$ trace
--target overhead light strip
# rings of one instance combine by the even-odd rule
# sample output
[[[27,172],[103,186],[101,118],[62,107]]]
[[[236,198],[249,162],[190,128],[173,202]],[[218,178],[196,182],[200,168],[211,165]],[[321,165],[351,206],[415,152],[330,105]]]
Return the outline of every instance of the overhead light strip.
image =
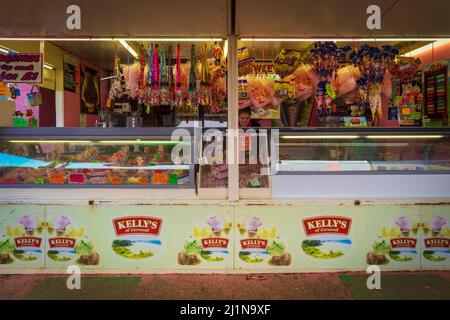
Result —
[[[401,135],[369,135],[365,136],[365,138],[372,139],[437,139],[445,137],[442,135],[403,135],[399,134]]]
[[[124,40],[119,40],[120,44],[127,49],[130,54],[134,56],[134,58],[138,58],[138,55],[136,51]]]
[[[191,38],[173,37],[150,38],[142,37],[143,38],[136,37],[132,38],[122,37],[96,38],[95,37],[83,38],[69,38],[71,37],[63,38],[10,38],[4,37],[0,39],[0,41],[122,41],[120,40],[129,41],[135,41],[158,42],[217,42],[224,41],[224,38],[214,37],[208,38],[204,37],[200,38],[190,37]]]
[[[240,41],[253,42],[307,42],[324,41],[347,42],[370,42],[368,41],[377,42],[399,42],[422,41],[450,41],[450,38],[241,38]]]
[[[361,137],[358,135],[300,135],[296,136],[281,136],[282,139],[355,139]]]
[[[450,43],[450,40],[448,39],[444,39],[446,40],[439,40],[435,41],[432,43],[421,47],[411,51],[404,54],[402,55],[405,56],[415,56],[425,52],[433,49],[444,44]]]
[[[50,64],[46,63],[44,63],[44,68],[51,70],[53,70],[56,68]]]

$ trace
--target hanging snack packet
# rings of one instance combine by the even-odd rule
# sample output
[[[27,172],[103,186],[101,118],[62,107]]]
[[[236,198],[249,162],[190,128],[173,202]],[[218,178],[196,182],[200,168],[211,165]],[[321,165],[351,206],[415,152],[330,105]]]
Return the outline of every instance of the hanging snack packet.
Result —
[[[255,58],[250,56],[248,49],[245,47],[238,50],[238,70],[239,76],[242,76],[255,73],[254,72]]]
[[[261,79],[253,78],[248,80],[249,96],[253,107],[253,111],[261,113],[262,109],[266,109],[271,107],[271,103],[274,95],[274,80],[269,78],[263,78]]]
[[[275,81],[275,96],[276,98],[285,99],[289,99],[294,98],[295,94],[295,87],[288,81],[277,81],[279,80]]]
[[[279,106],[284,101],[289,99],[293,99],[295,96],[295,88],[290,82],[286,81],[284,81],[276,80],[274,85],[275,91],[273,101],[273,105],[275,106]]]
[[[293,73],[298,67],[300,63],[300,59],[301,55],[299,51],[292,49],[284,49],[274,58],[274,64],[275,72],[282,77],[285,77]]]
[[[245,108],[250,107],[252,103],[251,102],[249,98],[248,87],[248,83],[247,79],[243,78],[238,80],[238,106],[239,110]]]
[[[238,61],[240,61],[250,57],[250,55],[247,47],[243,47],[243,48],[238,49]]]

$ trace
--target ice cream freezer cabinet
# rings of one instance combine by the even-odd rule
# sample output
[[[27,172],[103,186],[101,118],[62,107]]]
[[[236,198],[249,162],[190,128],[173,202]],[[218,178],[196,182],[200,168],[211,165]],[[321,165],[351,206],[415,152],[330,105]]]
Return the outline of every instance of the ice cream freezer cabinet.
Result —
[[[280,129],[278,141],[278,159],[272,163],[274,175],[272,177],[272,199],[406,199],[450,199],[450,128],[420,128],[416,129],[402,128],[393,129],[371,128],[318,128],[316,129]]]

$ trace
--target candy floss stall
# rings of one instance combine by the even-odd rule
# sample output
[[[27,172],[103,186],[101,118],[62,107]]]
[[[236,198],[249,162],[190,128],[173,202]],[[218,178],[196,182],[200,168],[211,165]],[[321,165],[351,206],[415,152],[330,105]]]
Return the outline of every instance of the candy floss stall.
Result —
[[[400,3],[382,18],[381,30],[367,28],[369,1],[305,1],[283,0],[262,6],[255,0],[173,2],[153,1],[149,4],[131,0],[126,10],[114,3],[79,1],[81,29],[69,28],[67,9],[70,1],[42,2],[42,10],[48,17],[29,14],[31,24],[46,28],[27,28],[13,15],[0,24],[0,47],[10,59],[24,53],[40,54],[44,79],[30,83],[45,93],[44,87],[53,88],[54,95],[37,102],[40,118],[53,102],[57,127],[46,127],[17,115],[0,129],[0,273],[64,273],[67,267],[76,264],[86,273],[227,272],[306,272],[364,270],[371,264],[389,270],[450,269],[450,150],[448,70],[449,53],[437,53],[450,37],[444,8],[438,9],[437,1],[419,2],[411,10],[415,23],[400,18],[406,4]],[[257,144],[252,134],[219,140],[224,155],[212,162],[204,159],[212,136],[227,129],[252,129],[261,134]],[[16,96],[31,93],[6,80],[0,106],[14,107]],[[249,165],[251,151],[263,149],[264,141],[271,142],[270,154]],[[241,152],[246,163],[228,164],[219,161],[234,159]],[[413,51],[433,44],[437,47],[418,56]],[[187,133],[192,139],[173,139],[180,132]],[[173,150],[183,150],[183,157],[172,159]],[[326,19],[318,19],[324,7],[330,8]],[[381,9],[390,8],[390,1],[379,1]],[[433,15],[433,26],[425,23]]]

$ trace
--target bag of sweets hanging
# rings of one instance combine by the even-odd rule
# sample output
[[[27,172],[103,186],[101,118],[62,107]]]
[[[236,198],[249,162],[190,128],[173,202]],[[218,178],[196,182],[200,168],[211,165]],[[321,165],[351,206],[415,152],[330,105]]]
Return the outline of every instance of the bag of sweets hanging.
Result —
[[[301,55],[300,52],[294,49],[284,49],[274,58],[274,66],[276,73],[282,77],[285,77],[293,73],[297,69],[300,64],[300,59]]]
[[[240,48],[238,51],[238,70],[239,76],[242,76],[255,73],[254,72],[255,58],[250,56],[250,54],[247,48],[245,46],[244,48]]]

